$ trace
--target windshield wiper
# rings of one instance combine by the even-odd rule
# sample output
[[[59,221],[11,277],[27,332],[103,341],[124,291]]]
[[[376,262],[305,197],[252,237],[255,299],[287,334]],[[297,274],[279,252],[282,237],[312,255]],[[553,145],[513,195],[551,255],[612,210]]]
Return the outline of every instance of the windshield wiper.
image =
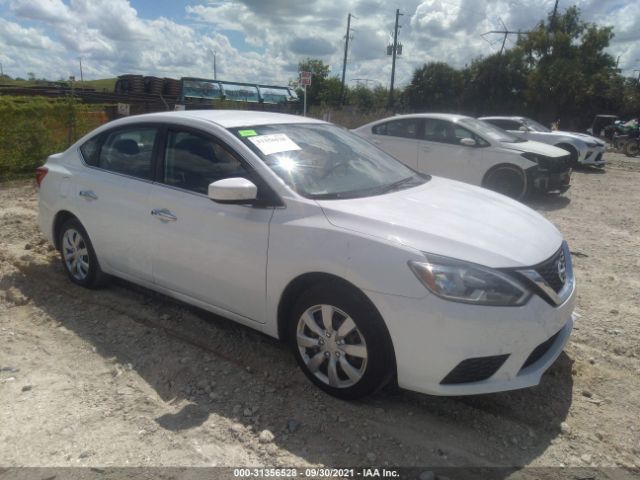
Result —
[[[401,187],[404,186],[412,181],[416,182],[414,181],[418,180],[414,177],[413,176],[394,182],[379,189],[378,192],[382,193],[386,193],[392,191],[397,190]]]

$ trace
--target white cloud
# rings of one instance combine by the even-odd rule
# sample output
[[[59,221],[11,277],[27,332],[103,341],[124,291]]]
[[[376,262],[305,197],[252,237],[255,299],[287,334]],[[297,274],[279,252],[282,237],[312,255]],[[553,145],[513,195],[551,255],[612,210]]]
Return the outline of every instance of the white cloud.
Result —
[[[77,70],[77,57],[82,56],[86,76],[90,78],[136,73],[164,76],[212,76],[212,50],[217,51],[218,77],[232,80],[285,83],[296,75],[297,63],[305,57],[319,57],[331,65],[333,75],[340,75],[347,13],[354,14],[347,79],[368,78],[387,86],[392,62],[385,52],[394,21],[395,7],[384,0],[310,0],[303,2],[284,0],[244,0],[192,3],[184,8],[184,18],[141,18],[132,0],[0,0],[0,57],[6,72],[24,77],[27,71],[52,78],[64,77]],[[408,83],[414,68],[428,61],[445,61],[460,68],[477,56],[498,51],[501,41],[500,35],[486,37],[493,45],[484,40],[480,34],[503,27],[501,21],[514,30],[531,28],[553,8],[553,0],[404,0],[402,4],[400,39],[404,46],[403,55],[398,59],[396,84]],[[577,0],[586,20],[615,27],[616,36],[610,50],[613,56],[620,56],[620,66],[628,73],[640,66],[640,2],[632,0]],[[232,44],[240,35],[244,44]]]

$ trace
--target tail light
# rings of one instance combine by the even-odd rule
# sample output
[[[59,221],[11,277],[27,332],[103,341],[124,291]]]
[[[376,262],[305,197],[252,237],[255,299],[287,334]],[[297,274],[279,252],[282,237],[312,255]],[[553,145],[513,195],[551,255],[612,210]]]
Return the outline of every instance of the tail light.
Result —
[[[38,187],[40,187],[43,180],[48,172],[48,168],[44,167],[38,167],[35,172],[36,182]]]

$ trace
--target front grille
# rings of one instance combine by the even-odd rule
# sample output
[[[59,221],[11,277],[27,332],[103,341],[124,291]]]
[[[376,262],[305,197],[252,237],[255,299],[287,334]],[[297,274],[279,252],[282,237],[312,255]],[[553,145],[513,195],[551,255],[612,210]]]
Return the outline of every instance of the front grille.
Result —
[[[566,260],[564,257],[562,247],[549,259],[535,267],[534,268],[553,290],[558,294],[562,289],[566,281],[566,276],[564,279],[560,277],[558,263],[564,259],[565,263],[565,271],[566,269]]]
[[[594,161],[596,162],[596,163],[601,161],[603,156],[603,152],[599,153],[596,157]]]
[[[547,353],[554,343],[556,339],[560,333],[560,331],[536,347],[529,356],[523,365],[521,369],[523,369],[535,363]]]
[[[454,369],[450,371],[440,384],[445,385],[459,384],[475,382],[485,380],[492,376],[504,363],[510,354],[503,355],[491,356],[466,359],[459,363]]]

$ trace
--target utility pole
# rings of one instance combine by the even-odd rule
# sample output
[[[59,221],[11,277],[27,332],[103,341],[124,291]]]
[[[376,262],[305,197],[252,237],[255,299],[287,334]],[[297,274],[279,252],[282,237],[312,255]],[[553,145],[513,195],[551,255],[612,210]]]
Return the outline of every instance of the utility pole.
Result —
[[[214,50],[210,48],[208,48],[209,52],[213,55],[213,64],[214,80],[218,79],[217,78],[216,59],[217,52]]]
[[[393,110],[394,104],[394,88],[395,72],[396,58],[398,49],[398,45],[397,41],[399,25],[399,16],[404,15],[401,14],[399,9],[397,9],[396,12],[394,32],[394,36],[392,48],[392,66],[390,86],[389,95],[388,105],[388,109]]]
[[[348,15],[347,27],[345,39],[345,44],[343,65],[341,85],[340,98],[341,103],[345,103],[344,102],[345,76],[346,70],[348,51],[349,42],[350,38],[350,24],[352,15],[350,12]]]
[[[81,83],[83,86],[83,78],[82,61],[82,57],[78,57],[79,61],[80,71]]]
[[[556,28],[556,22],[558,6],[559,0],[555,0],[555,3],[551,19],[550,25],[552,32],[555,32]]]

